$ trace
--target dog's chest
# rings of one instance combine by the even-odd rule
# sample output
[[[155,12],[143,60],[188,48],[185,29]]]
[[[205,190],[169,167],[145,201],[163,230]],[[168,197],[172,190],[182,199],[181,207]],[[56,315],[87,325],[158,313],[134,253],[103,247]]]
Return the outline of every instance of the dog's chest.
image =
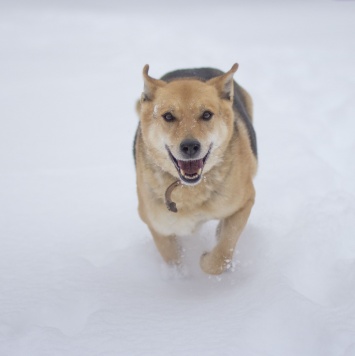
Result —
[[[192,214],[188,215],[180,212],[176,213],[172,213],[166,209],[166,211],[162,210],[157,214],[153,214],[155,215],[152,220],[152,224],[157,231],[165,236],[173,235],[171,234],[182,236],[189,235],[193,233],[199,225],[208,220],[204,215],[200,214]]]
[[[178,211],[177,214],[168,210],[163,202],[154,209],[151,209],[149,214],[151,218],[150,220],[155,229],[164,235],[190,235],[203,223],[209,220],[220,219],[230,215],[235,209],[235,198],[232,204],[229,198],[222,194],[217,195],[210,191],[202,188],[202,184],[199,189],[196,187],[179,186],[172,194],[172,200],[176,203]]]

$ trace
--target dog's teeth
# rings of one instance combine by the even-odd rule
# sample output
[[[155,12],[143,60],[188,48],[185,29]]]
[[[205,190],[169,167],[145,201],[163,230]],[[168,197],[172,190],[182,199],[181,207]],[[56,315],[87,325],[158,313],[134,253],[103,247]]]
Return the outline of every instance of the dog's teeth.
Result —
[[[184,178],[188,180],[192,180],[198,178],[202,173],[202,168],[199,169],[198,172],[192,175],[186,174],[184,170],[180,168],[180,173]]]

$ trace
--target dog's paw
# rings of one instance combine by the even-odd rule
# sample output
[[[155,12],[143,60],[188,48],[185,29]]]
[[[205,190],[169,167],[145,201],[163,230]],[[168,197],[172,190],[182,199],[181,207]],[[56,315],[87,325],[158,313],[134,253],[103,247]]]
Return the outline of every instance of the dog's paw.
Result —
[[[232,262],[230,259],[226,259],[220,256],[219,256],[212,252],[206,252],[201,256],[200,265],[201,268],[205,273],[213,275],[218,275],[231,268],[232,266]]]
[[[164,280],[170,280],[185,279],[189,277],[190,273],[190,272],[187,267],[182,264],[174,265],[169,265],[165,263],[162,263],[160,267],[160,271],[161,275]]]

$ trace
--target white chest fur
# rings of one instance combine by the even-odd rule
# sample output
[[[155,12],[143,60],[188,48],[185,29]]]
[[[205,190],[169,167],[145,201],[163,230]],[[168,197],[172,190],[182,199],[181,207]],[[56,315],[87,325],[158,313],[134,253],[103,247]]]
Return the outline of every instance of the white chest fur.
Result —
[[[171,235],[173,234],[183,236],[192,234],[198,227],[200,225],[204,222],[211,219],[211,217],[201,213],[193,213],[187,214],[180,212],[174,213],[169,211],[165,206],[160,209],[158,209],[153,212],[150,212],[150,220],[155,230],[161,234],[165,236]]]

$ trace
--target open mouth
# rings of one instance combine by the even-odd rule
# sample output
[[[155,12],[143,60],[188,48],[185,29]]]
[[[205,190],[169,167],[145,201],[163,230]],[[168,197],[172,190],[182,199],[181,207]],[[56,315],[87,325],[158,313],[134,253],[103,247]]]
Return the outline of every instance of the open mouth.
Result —
[[[203,158],[195,160],[179,160],[175,158],[167,146],[166,147],[170,157],[176,168],[182,181],[188,184],[197,184],[201,180],[203,169],[210,153],[212,147],[212,143],[207,153]]]

